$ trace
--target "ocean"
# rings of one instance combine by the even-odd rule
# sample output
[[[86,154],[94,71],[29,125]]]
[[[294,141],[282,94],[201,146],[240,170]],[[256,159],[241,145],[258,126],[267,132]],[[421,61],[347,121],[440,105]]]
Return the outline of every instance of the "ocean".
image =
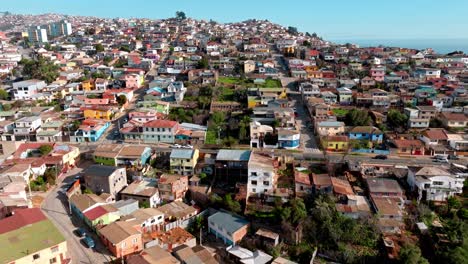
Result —
[[[362,47],[378,46],[380,45],[393,47],[397,47],[418,49],[422,49],[431,48],[438,53],[442,54],[446,54],[455,51],[462,51],[466,54],[468,54],[468,39],[334,39],[336,40],[329,40],[340,44],[351,43],[356,44]]]

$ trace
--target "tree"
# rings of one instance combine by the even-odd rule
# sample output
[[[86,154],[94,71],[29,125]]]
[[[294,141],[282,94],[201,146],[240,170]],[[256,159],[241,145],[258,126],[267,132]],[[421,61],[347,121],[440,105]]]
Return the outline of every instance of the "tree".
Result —
[[[298,34],[298,29],[295,27],[290,26],[287,28],[287,32],[290,34],[294,34],[292,35]]]
[[[23,74],[32,79],[38,79],[46,81],[48,83],[55,81],[59,76],[59,67],[49,60],[48,60],[41,56],[39,56],[37,60],[22,59],[19,63],[23,65]]]
[[[245,117],[244,115],[239,124],[239,139],[241,140],[245,140],[247,135],[247,127],[251,126],[250,125],[251,119],[250,117],[246,115]]]
[[[147,201],[140,201],[139,203],[139,207],[142,208],[150,208],[150,203]]]
[[[0,100],[5,100],[9,98],[9,93],[4,90],[5,89],[0,89]]]
[[[180,20],[184,20],[186,19],[186,15],[185,12],[181,11],[177,11],[176,14],[176,19]]]
[[[405,243],[407,244],[404,244],[400,251],[399,256],[399,262],[403,264],[429,264],[429,262],[421,255],[421,251],[419,247],[415,245],[410,243]]]
[[[124,95],[119,95],[117,98],[117,102],[119,105],[120,106],[124,105],[127,101],[127,97]]]
[[[94,46],[97,53],[98,52],[103,52],[104,50],[104,46],[100,43],[99,43]]]
[[[131,51],[129,47],[127,46],[122,46],[118,49],[121,51],[130,52]]]
[[[12,105],[10,104],[2,104],[2,110],[4,111],[8,111],[12,109]]]
[[[353,109],[346,113],[345,120],[347,125],[350,126],[367,126],[371,123],[371,119],[367,111],[364,111],[356,109]]]
[[[224,199],[224,203],[229,210],[235,213],[237,213],[241,212],[241,206],[239,202],[235,200],[233,200],[231,194],[227,194]]]
[[[298,198],[297,198],[290,201],[291,209],[291,222],[295,225],[297,226],[298,225],[307,217],[307,212],[306,207],[302,199]]]
[[[397,110],[393,109],[389,111],[387,115],[387,119],[390,126],[394,128],[400,128],[406,126],[406,125],[408,118],[406,115]]]
[[[207,69],[209,66],[209,62],[207,58],[203,57],[200,61],[199,60],[196,67],[198,68],[196,69]]]
[[[43,145],[39,147],[39,150],[42,156],[44,156],[50,153],[52,150],[53,149],[52,146],[48,145]]]

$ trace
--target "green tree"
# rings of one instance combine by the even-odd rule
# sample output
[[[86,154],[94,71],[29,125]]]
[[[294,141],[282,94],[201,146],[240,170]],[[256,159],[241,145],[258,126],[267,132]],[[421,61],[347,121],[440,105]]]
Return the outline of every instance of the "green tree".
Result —
[[[9,98],[9,93],[4,90],[5,89],[0,89],[0,100],[5,100]]]
[[[293,35],[298,34],[298,29],[295,27],[289,26],[287,29],[287,31],[288,33]]]
[[[131,51],[129,47],[127,46],[122,46],[118,49],[121,51],[130,52]]]
[[[400,111],[393,109],[389,111],[387,115],[387,119],[390,126],[394,128],[398,128],[405,127],[407,122],[408,118],[405,114],[400,112]]]
[[[245,140],[247,137],[247,129],[250,125],[251,119],[249,116],[245,115],[241,120],[239,124],[239,139],[241,140]]]
[[[368,126],[371,122],[371,118],[368,113],[369,112],[357,109],[352,109],[346,113],[345,119],[348,126]]]
[[[147,201],[140,201],[139,203],[139,207],[142,208],[150,208],[150,203]]]
[[[181,11],[177,11],[176,14],[176,19],[181,20],[185,20],[187,18],[185,12]]]
[[[23,65],[23,75],[24,75],[32,79],[38,79],[46,81],[48,83],[55,81],[59,76],[59,67],[50,61],[41,56],[39,56],[37,60],[22,59],[19,63]]]
[[[207,69],[209,66],[209,62],[207,58],[203,57],[200,61],[198,61],[196,68],[199,69]]]
[[[126,96],[122,94],[123,95],[119,95],[117,98],[117,102],[119,105],[120,106],[125,105],[123,104],[127,103],[127,98]]]
[[[227,194],[224,198],[224,203],[229,210],[235,213],[240,213],[241,211],[241,206],[239,202],[235,200],[232,199],[232,195],[231,194]]]
[[[298,198],[296,198],[290,201],[291,209],[291,222],[295,225],[297,226],[298,225],[307,217],[307,212],[306,207],[302,199]]]
[[[407,244],[404,244],[400,251],[399,256],[399,262],[403,264],[429,264],[429,262],[421,255],[421,251],[419,247],[415,245],[410,243],[405,243]]]
[[[53,149],[52,146],[48,145],[43,145],[39,147],[39,150],[42,156],[44,156],[50,153],[52,150]]]
[[[104,50],[104,46],[100,43],[99,43],[94,46],[97,53],[98,52],[103,52]]]

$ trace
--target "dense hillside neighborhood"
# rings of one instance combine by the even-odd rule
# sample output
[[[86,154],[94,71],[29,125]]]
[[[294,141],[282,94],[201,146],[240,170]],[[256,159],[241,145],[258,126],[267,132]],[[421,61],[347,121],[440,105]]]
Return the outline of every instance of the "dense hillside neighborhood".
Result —
[[[333,43],[312,32],[300,32],[295,28],[255,19],[232,23],[191,19],[179,10],[173,19],[111,19],[53,14],[35,15],[4,14],[0,20],[0,263],[30,263],[126,263],[130,264],[207,263],[285,264],[294,263],[468,263],[468,55],[458,52],[439,54],[430,48],[419,50],[402,47],[361,47],[357,45]]]

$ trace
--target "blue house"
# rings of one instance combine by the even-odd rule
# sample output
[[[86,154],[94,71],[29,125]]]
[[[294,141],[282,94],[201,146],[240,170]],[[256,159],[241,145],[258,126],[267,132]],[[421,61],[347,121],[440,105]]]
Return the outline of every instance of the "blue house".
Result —
[[[295,149],[299,147],[300,143],[300,132],[296,130],[280,129],[282,130],[278,130],[278,144],[280,148],[291,149]]]
[[[97,142],[99,139],[110,125],[110,122],[104,120],[96,119],[85,119],[80,126],[73,136],[72,135],[70,141],[73,142]]]
[[[348,132],[348,135],[351,140],[368,140],[373,142],[380,143],[383,141],[383,133],[378,128],[370,126],[356,126]]]

